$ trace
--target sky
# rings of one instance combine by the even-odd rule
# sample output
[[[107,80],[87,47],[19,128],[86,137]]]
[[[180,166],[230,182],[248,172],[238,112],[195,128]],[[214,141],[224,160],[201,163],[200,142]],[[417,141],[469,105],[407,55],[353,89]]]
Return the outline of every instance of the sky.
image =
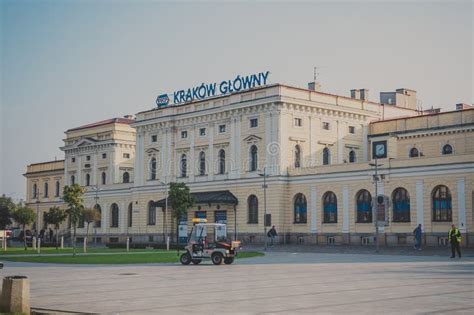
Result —
[[[26,180],[23,175],[28,164],[63,158],[62,147],[65,130],[96,121],[135,113],[153,108],[156,95],[196,86],[268,70],[270,83],[281,83],[304,88],[313,78],[313,69],[317,65],[323,92],[348,96],[352,88],[369,88],[369,100],[378,101],[380,92],[404,87],[416,90],[424,108],[440,107],[444,110],[453,110],[456,103],[473,103],[473,23],[474,9],[471,1],[406,1],[292,2],[288,1],[230,2],[97,1],[1,1],[0,75],[0,193],[19,199],[25,197]]]

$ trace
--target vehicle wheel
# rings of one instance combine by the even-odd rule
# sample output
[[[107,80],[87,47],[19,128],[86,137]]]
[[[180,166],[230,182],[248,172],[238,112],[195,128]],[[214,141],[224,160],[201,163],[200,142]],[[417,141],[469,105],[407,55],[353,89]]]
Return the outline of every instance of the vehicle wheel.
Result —
[[[221,253],[217,252],[215,253],[213,253],[211,257],[212,263],[215,265],[220,265],[222,263],[223,257]]]
[[[224,263],[227,264],[232,264],[234,261],[234,257],[227,257],[225,258],[224,259]]]
[[[180,262],[184,265],[189,265],[191,263],[192,259],[191,255],[189,253],[185,253],[180,256]]]
[[[195,265],[199,264],[199,262],[200,264],[202,260],[200,259],[192,259],[192,263]]]

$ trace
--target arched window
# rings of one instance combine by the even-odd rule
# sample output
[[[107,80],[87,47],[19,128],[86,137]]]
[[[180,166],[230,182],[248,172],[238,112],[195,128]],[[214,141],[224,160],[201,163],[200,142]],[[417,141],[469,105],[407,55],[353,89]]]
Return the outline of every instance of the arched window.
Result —
[[[202,150],[199,155],[199,175],[205,175],[206,169],[206,161],[205,154]]]
[[[70,179],[71,185],[74,185],[75,183],[75,176],[73,175],[71,175]]]
[[[58,181],[56,181],[55,186],[55,197],[59,197],[60,195],[60,182]]]
[[[452,221],[452,199],[450,191],[447,186],[441,185],[436,187],[435,187],[432,193],[432,209],[433,221],[440,222],[448,222]]]
[[[106,185],[106,173],[104,172],[103,171],[101,175],[102,181],[102,185]]]
[[[451,154],[453,153],[453,149],[451,145],[449,144],[447,144],[443,146],[442,153],[444,155]]]
[[[128,172],[124,172],[123,175],[123,183],[129,183],[130,181],[130,176]]]
[[[101,226],[101,214],[102,216],[101,208],[99,204],[97,204],[93,207],[98,211],[99,215],[99,221],[98,219],[95,223],[95,227],[96,227],[100,228]]]
[[[330,152],[328,148],[327,147],[323,149],[323,165],[329,165],[330,163]]]
[[[301,149],[299,145],[296,145],[295,148],[295,162],[294,164],[295,168],[299,168],[301,165]]]
[[[351,150],[349,153],[349,163],[355,163],[356,161],[356,155],[355,151]]]
[[[372,221],[372,200],[371,195],[367,190],[363,189],[358,192],[356,196],[357,223],[371,223]]]
[[[157,166],[156,159],[157,158],[153,157],[150,162],[150,180],[156,180],[156,170]]]
[[[49,186],[47,182],[45,182],[44,185],[44,197],[47,198],[49,194]]]
[[[250,195],[247,202],[248,204],[248,223],[251,224],[258,224],[258,200],[256,196],[254,195]]]
[[[225,152],[222,148],[219,152],[218,156],[219,160],[219,174],[225,174],[225,156]]]
[[[147,225],[156,225],[156,207],[153,201],[149,201],[148,206],[148,214]]]
[[[132,227],[132,223],[133,215],[132,217],[133,209],[133,205],[134,204],[130,203],[128,209],[128,227]]]
[[[299,193],[295,196],[294,201],[294,223],[307,223],[307,203],[306,198],[303,194]]]
[[[83,214],[81,213],[79,217],[78,226],[78,228],[84,228],[85,224],[85,219]]]
[[[119,208],[117,204],[115,203],[114,202],[111,206],[111,216],[110,227],[115,228],[117,228],[119,225]]]
[[[187,158],[185,154],[182,154],[180,162],[180,169],[181,177],[187,177]]]
[[[258,165],[258,149],[256,145],[252,145],[250,149],[250,164],[249,171],[257,171]]]
[[[88,173],[87,172],[86,176],[85,180],[86,178],[86,183],[85,184],[86,186],[90,186],[90,174]]]
[[[38,190],[36,182],[34,185],[33,183],[32,193],[33,199],[36,199],[38,196]]]
[[[410,198],[407,190],[401,187],[394,190],[392,194],[393,214],[393,222],[410,222]]]
[[[419,152],[417,148],[411,148],[409,153],[409,157],[417,157],[419,156]]]
[[[329,191],[330,192],[326,192],[323,196],[323,213],[324,217],[323,219],[323,223],[337,223],[337,198],[335,194],[333,192]]]

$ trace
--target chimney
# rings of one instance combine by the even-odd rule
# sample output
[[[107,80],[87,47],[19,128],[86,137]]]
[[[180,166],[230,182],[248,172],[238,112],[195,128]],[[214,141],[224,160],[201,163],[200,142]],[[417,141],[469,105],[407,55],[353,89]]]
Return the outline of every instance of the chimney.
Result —
[[[313,91],[320,92],[321,90],[321,85],[320,83],[316,81],[313,81],[308,83],[308,89]]]
[[[459,103],[457,104],[456,105],[456,111],[460,111],[462,110],[474,108],[474,106],[469,104],[463,103]]]
[[[353,89],[349,92],[351,92],[351,98],[356,99],[367,101],[368,101],[368,94],[369,90],[367,89]]]

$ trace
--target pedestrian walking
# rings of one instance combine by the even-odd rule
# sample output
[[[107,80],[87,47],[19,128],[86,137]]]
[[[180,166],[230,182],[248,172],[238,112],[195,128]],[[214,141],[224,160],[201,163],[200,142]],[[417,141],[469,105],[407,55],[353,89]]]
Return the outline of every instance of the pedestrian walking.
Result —
[[[267,236],[271,239],[271,245],[274,245],[274,240],[277,235],[276,228],[275,230],[275,225],[273,225],[271,229],[267,232]]]
[[[422,226],[420,223],[415,229],[413,232],[414,234],[415,239],[415,243],[414,248],[418,250],[421,250],[422,234]]]
[[[454,224],[453,224],[450,229],[448,233],[448,240],[450,241],[451,245],[451,251],[452,253],[451,258],[455,258],[455,252],[459,253],[458,254],[458,257],[461,258],[460,244],[461,242],[461,234]]]

